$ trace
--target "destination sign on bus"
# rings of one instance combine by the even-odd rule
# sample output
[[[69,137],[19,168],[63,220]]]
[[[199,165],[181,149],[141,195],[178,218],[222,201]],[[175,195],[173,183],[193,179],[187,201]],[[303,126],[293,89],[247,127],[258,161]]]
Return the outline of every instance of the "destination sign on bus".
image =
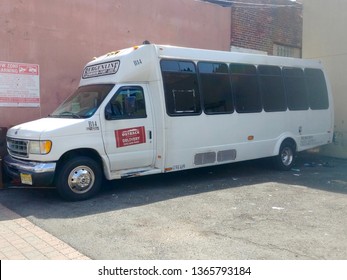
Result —
[[[84,79],[101,76],[107,75],[111,75],[117,73],[118,69],[119,69],[120,61],[118,60],[114,61],[111,61],[103,63],[96,64],[88,66],[86,66],[83,72],[82,78]]]

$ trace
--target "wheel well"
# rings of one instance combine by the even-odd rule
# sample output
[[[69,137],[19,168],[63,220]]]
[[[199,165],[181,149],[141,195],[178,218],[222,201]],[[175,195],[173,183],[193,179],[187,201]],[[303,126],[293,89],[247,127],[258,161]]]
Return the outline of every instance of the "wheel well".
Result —
[[[295,152],[297,151],[297,145],[294,139],[290,138],[287,138],[283,140],[281,145],[284,145],[282,144],[287,143],[293,147]]]
[[[67,152],[61,156],[58,162],[57,167],[59,168],[62,163],[74,157],[81,156],[85,156],[94,159],[101,167],[102,169],[102,162],[101,158],[97,152],[95,150],[87,148],[82,148],[80,149],[72,150]]]

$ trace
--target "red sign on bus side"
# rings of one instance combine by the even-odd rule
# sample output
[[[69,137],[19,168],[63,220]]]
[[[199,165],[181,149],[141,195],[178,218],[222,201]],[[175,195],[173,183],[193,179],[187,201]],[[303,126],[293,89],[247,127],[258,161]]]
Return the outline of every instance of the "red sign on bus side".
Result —
[[[116,146],[119,147],[123,147],[140,144],[146,142],[145,128],[146,127],[142,126],[140,127],[136,127],[124,129],[116,130],[115,129]]]

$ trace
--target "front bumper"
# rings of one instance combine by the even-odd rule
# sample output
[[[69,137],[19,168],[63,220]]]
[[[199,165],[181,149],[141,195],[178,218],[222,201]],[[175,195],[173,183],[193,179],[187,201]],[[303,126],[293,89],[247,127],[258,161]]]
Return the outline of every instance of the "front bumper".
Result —
[[[53,183],[54,175],[56,167],[56,162],[39,162],[27,161],[16,159],[8,155],[4,159],[4,167],[5,171],[10,178],[16,179],[21,181],[21,183],[25,184],[38,186],[43,185],[49,185]]]

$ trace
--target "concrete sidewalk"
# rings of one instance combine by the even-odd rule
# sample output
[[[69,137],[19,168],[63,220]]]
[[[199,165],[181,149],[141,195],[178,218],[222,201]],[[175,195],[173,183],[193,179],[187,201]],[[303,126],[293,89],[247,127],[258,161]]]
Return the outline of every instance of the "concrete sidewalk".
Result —
[[[80,253],[70,246],[35,225],[28,220],[20,216],[7,208],[0,203],[0,259],[3,260],[88,260],[89,258]]]

